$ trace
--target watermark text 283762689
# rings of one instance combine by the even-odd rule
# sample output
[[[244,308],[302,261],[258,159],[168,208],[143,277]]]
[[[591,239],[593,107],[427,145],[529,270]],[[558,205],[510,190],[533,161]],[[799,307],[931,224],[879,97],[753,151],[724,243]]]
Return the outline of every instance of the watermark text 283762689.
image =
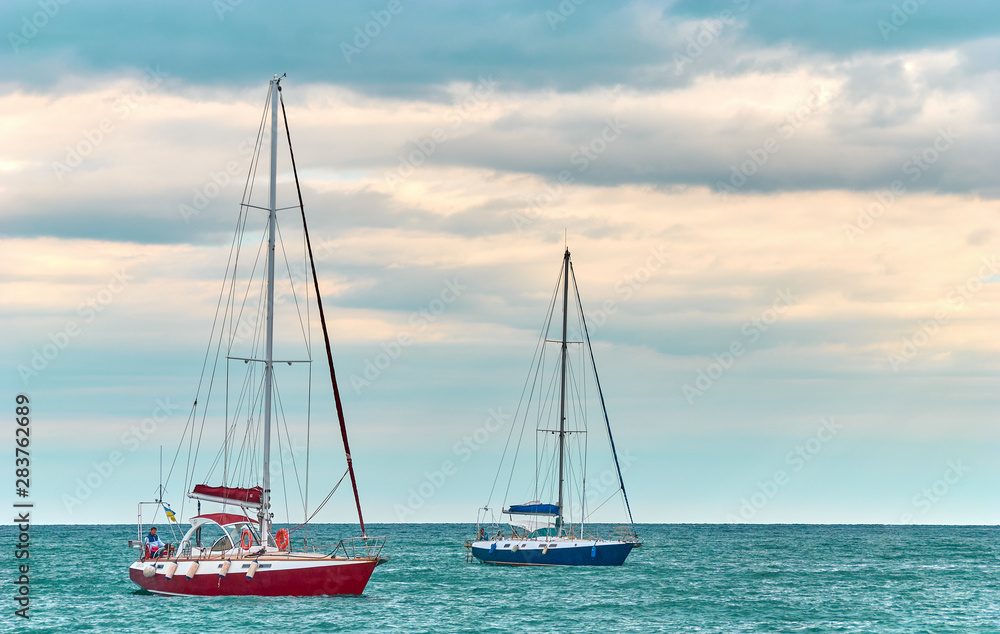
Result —
[[[30,409],[28,396],[20,393],[16,399],[16,420],[17,424],[15,428],[15,463],[16,493],[19,498],[28,498],[30,485],[30,466],[28,449],[30,442]]]
[[[27,501],[30,489],[30,412],[29,397],[23,393],[16,396],[15,415],[15,493],[21,500],[14,503],[14,523],[19,532],[15,545],[15,558],[17,562],[14,572],[14,599],[17,606],[14,611],[17,616],[29,618],[30,595],[29,576],[30,519],[30,509],[33,504]]]

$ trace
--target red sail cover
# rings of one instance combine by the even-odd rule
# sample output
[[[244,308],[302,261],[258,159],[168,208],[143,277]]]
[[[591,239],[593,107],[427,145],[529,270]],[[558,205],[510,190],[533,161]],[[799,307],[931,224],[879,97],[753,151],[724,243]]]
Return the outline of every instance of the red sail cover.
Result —
[[[237,503],[249,504],[259,506],[262,498],[262,487],[245,488],[233,487],[214,487],[202,484],[194,486],[192,493],[197,496],[208,496],[214,498],[228,500]]]

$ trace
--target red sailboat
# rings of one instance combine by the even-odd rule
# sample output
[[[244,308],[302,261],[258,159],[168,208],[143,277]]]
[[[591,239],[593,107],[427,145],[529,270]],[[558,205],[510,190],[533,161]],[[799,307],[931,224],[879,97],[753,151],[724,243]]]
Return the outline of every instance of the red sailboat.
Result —
[[[190,528],[172,543],[144,539],[143,506],[163,507],[172,521],[175,514],[164,504],[162,484],[156,501],[139,503],[138,539],[131,544],[142,549],[139,558],[128,568],[131,581],[156,594],[292,596],[362,594],[376,566],[387,559],[380,554],[386,538],[366,534],[313,256],[280,88],[280,77],[271,80],[237,228],[237,235],[219,305],[227,308],[212,335],[216,361],[225,352],[227,394],[223,447],[213,462],[209,472],[222,479],[221,485],[195,484],[186,495],[197,501],[198,513],[189,518]],[[349,474],[362,534],[326,547],[292,549],[289,529],[275,530],[271,485],[272,463],[272,427],[276,427],[279,444],[282,430],[273,419],[284,418],[286,439],[290,434],[276,383],[275,365],[307,364],[311,390],[311,351],[303,360],[274,360],[275,252],[279,237],[276,200],[277,182],[278,108],[281,104],[302,224],[302,235],[309,266],[303,273],[305,298],[314,289],[333,391],[346,457],[346,473],[306,521],[315,516]],[[267,226],[257,257],[267,263],[259,267],[255,260],[252,271],[264,270],[266,280],[258,287],[247,284],[245,295],[237,287],[239,251],[250,213],[267,212]],[[269,206],[250,205],[254,175],[264,147],[265,119],[270,111],[270,161]],[[187,443],[189,462],[196,464],[207,414],[207,405],[199,409],[197,397],[177,455]],[[238,384],[241,404],[230,409],[230,365],[242,366],[243,378]],[[253,303],[251,288],[259,288],[257,303],[262,319],[250,319],[251,335],[243,336],[245,308]],[[236,344],[249,337],[249,354],[244,357],[235,355]],[[221,512],[201,513],[202,502],[221,504]],[[303,501],[304,513],[308,507],[308,474]],[[210,394],[216,373],[213,368],[207,389]],[[298,301],[291,274],[291,295]],[[306,328],[299,312],[299,324]]]

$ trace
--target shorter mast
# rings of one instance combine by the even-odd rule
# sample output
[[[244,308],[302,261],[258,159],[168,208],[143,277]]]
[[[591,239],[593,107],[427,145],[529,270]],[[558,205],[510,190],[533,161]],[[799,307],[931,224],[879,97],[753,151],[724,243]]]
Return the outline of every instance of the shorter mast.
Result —
[[[567,247],[564,257],[563,283],[564,289],[561,352],[560,414],[559,427],[559,478],[558,501],[558,514],[556,518],[556,528],[557,534],[561,533],[563,521],[564,485],[564,461],[565,429],[566,372],[567,356],[567,323],[570,253]]]

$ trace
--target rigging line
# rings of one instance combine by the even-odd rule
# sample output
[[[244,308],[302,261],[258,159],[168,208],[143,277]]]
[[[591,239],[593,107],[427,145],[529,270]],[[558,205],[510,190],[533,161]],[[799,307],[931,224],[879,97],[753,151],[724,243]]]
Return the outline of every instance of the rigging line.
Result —
[[[191,445],[193,441],[194,435],[194,426],[192,425],[189,443],[188,448],[188,453],[187,464],[185,472],[186,473],[184,489],[186,491],[189,489],[188,484],[188,477],[191,473],[190,467]],[[181,509],[182,518],[185,505],[186,501],[186,497],[182,498]]]
[[[206,475],[206,482],[210,479],[214,473],[220,460],[224,460],[224,470],[228,472],[226,468],[228,461],[228,452],[230,437],[228,429],[224,434],[224,441],[211,464]],[[253,380],[256,367],[249,368],[244,375],[239,396],[237,400],[237,406],[233,416],[234,421],[239,420],[243,407],[243,400]],[[262,311],[262,301],[258,299],[258,308],[255,320],[258,339],[261,321],[259,317]],[[238,330],[231,327],[228,351],[231,352]],[[227,378],[227,422],[226,427],[228,428],[228,382],[229,368],[231,362],[228,358],[226,362]],[[241,306],[239,323],[242,319],[242,311],[246,304],[247,297],[249,293],[249,283]],[[238,475],[240,464],[240,456],[238,453],[236,463],[234,467],[234,474]],[[199,437],[198,449],[195,456],[195,463],[200,452],[201,437]],[[236,275],[234,270],[233,283],[232,287],[235,291],[236,281]],[[235,306],[235,297],[231,296],[232,305]],[[223,480],[228,481],[227,473],[224,473]],[[232,431],[236,431],[236,423],[234,422]],[[258,250],[258,262],[260,258],[260,250]],[[218,355],[217,353],[216,367],[218,363]],[[252,345],[251,350],[256,350]],[[256,271],[256,263],[253,270]],[[252,280],[252,274],[248,280]],[[239,482],[239,478],[233,481]],[[230,314],[236,312],[231,310]],[[204,428],[203,421],[202,432]]]
[[[266,117],[269,107],[269,97],[265,101],[257,136],[245,186],[240,205],[240,214],[244,216],[243,227],[243,235],[246,230],[246,225],[249,219],[249,214],[245,212],[244,206],[252,199],[254,184],[256,180],[256,172],[260,164]],[[232,306],[235,306],[235,297],[236,267],[234,267],[233,280],[233,288],[231,296]],[[234,332],[231,328],[231,333]]]
[[[219,357],[221,353],[222,345],[222,336],[224,334],[220,328],[219,339],[216,349],[216,353],[210,378],[206,396],[206,404],[203,410],[202,420],[199,431],[198,442],[195,447],[194,456],[194,463],[197,464],[197,459],[200,452],[200,447],[203,435],[208,412],[207,404],[210,399],[218,366]],[[235,287],[237,270],[234,262],[233,273],[233,284]],[[192,462],[189,458],[188,465],[189,474]],[[192,430],[192,440],[193,438],[193,428]],[[241,238],[240,244],[243,243]],[[194,474],[191,474],[192,479]]]
[[[279,464],[283,494],[283,498],[286,514],[286,523],[290,523],[290,517],[288,509],[287,480],[285,473],[280,430],[280,427],[275,435],[277,437]],[[272,368],[272,387],[277,391]],[[276,408],[281,412],[283,418],[284,413],[280,406]]]
[[[303,509],[304,515],[308,513],[309,471],[310,447],[311,413],[311,394],[312,372],[312,366],[311,362],[308,366],[307,401],[307,433],[306,452],[305,479],[303,503]]]
[[[602,389],[599,380],[591,342],[583,310],[582,303],[572,263],[570,261],[570,271],[573,281],[577,299],[577,303],[580,311],[582,325],[594,372],[595,381],[602,408],[615,465],[619,480],[621,492],[624,498],[630,521],[630,525],[634,523],[630,508],[618,458],[614,443]]]
[[[245,234],[249,214],[244,213],[243,204],[252,198],[253,185],[257,168],[259,164],[264,133],[265,122],[269,104],[269,99],[265,99],[254,147],[241,199],[238,217],[242,217],[242,230],[238,221],[237,226],[237,233],[240,238],[240,246],[242,246],[242,239]],[[230,294],[230,306],[235,306],[236,276],[238,267],[239,251],[237,251],[237,259],[233,267],[233,279]],[[232,327],[233,311],[229,311],[230,333],[234,332]],[[232,335],[231,333],[230,348],[232,344]]]
[[[231,364],[227,358],[226,367],[226,383],[225,400],[224,423],[224,432],[222,449],[223,457],[223,464],[222,487],[228,486],[228,477],[229,473],[228,466],[228,457],[229,419],[229,412],[230,400],[229,396],[230,378],[230,368]]]
[[[227,272],[230,265],[233,261],[234,248],[238,241],[238,239],[241,235],[240,226],[243,215],[242,210],[238,215],[236,225],[236,229],[231,246],[229,257],[227,261]],[[215,330],[215,320],[214,318],[208,346],[203,364],[202,373],[196,391],[196,401],[199,394],[209,353],[211,349]],[[216,320],[225,290],[229,280],[224,278],[216,310]],[[259,127],[258,138],[262,133],[264,122],[264,116],[266,109],[266,103]],[[238,248],[236,252],[238,256]]]
[[[330,499],[348,474],[350,470],[345,470],[345,472],[332,489],[312,514],[301,524],[289,530],[289,534],[301,528],[314,518]]]
[[[281,237],[280,226],[276,221],[276,225],[278,236],[278,241],[281,247],[282,254],[286,264],[286,269],[288,273],[293,300],[295,304],[300,326],[304,339],[307,338],[301,312],[295,291],[295,284],[292,277],[291,269],[283,243],[283,238]]]
[[[242,212],[238,215],[234,234],[227,260],[227,273],[220,288],[220,292],[209,338],[198,383],[196,387],[196,393],[188,423],[186,424],[169,470],[166,481],[169,482],[183,444],[183,439],[186,434],[189,425],[196,419],[197,403],[205,375],[205,371],[215,336],[215,332],[220,310],[222,306],[222,302],[228,282],[228,270],[231,263],[236,268],[233,259],[234,253],[238,256],[239,251],[238,246],[242,234],[240,228]],[[222,331],[220,328],[220,346]],[[182,515],[184,502],[182,498]],[[187,487],[185,477],[185,490]]]
[[[251,385],[259,384],[254,379],[257,373],[257,364],[247,364],[248,368],[244,385],[238,400],[238,408],[234,415],[234,420],[238,420],[242,416],[243,402],[247,402],[247,420],[242,442],[236,455],[236,462],[233,470],[236,475],[235,482],[245,482],[250,481],[246,478],[239,478],[241,467],[245,476],[248,463],[252,465],[252,460],[247,460],[248,452],[252,451],[253,443],[250,435],[254,424],[254,413],[258,408],[258,404],[262,398],[262,388],[258,387],[253,395],[248,394]],[[211,476],[217,466],[222,452],[221,448],[209,470],[208,477]],[[230,436],[226,437],[225,442],[229,443],[236,438],[237,427],[235,422]]]
[[[546,420],[551,420],[555,412],[555,404],[558,400],[555,396],[558,389],[559,373],[554,371],[548,384],[548,389],[544,396],[540,389],[539,393],[540,403],[544,404],[545,409],[540,405],[536,422],[536,438],[539,432],[549,431],[542,426]],[[546,449],[550,434],[544,433],[543,438],[542,452],[538,453],[536,441],[536,491],[535,498],[539,499],[539,492],[545,490],[548,484],[548,478],[550,474],[546,471],[551,468],[554,462],[554,456]],[[544,479],[539,485],[538,476],[540,471],[546,474]],[[541,468],[542,460],[547,460],[545,468]],[[539,371],[540,380],[545,376]]]
[[[208,478],[213,473],[220,459],[225,457],[229,445],[235,436],[237,422],[242,415],[244,403],[249,401],[246,397],[251,385],[253,384],[253,378],[257,367],[256,363],[252,365],[246,364],[247,368],[241,383],[241,388],[236,400],[236,407],[232,417],[233,422],[232,432],[228,428],[228,424],[224,437],[223,445],[219,450],[209,468]],[[232,362],[227,359],[227,376],[229,366]]]
[[[295,461],[295,454],[293,448],[287,421],[280,396],[275,383],[275,392],[279,409],[281,414],[281,419],[284,425],[285,432],[291,458],[292,465],[300,500],[302,500],[302,484],[297,471],[297,465]],[[284,467],[282,461],[282,480],[285,481],[284,474]],[[286,508],[287,506],[287,489],[285,490],[286,500]],[[280,428],[279,430],[279,444],[280,442]],[[287,523],[290,523],[290,516]]]
[[[318,282],[318,278],[307,227],[299,180],[295,163],[283,98],[279,91],[279,100],[281,104],[290,156],[303,224],[303,228],[314,282],[319,316],[323,332],[335,402],[343,440],[347,463],[357,508],[362,536],[365,536],[365,527],[349,445],[339,388],[336,379],[332,353]]]
[[[217,452],[215,457],[209,466],[206,475],[206,481],[211,479],[220,461],[224,459],[228,452],[227,448],[233,442],[236,437],[237,427],[237,422],[241,417],[243,409],[243,398],[246,392],[242,390],[236,402],[237,406],[232,418],[233,422],[231,431],[227,425],[223,440],[223,444]],[[240,452],[236,454],[235,462],[233,466],[233,472],[236,473],[241,465],[241,456],[242,450],[246,447],[241,447]],[[224,473],[224,482],[229,481]],[[244,379],[244,386],[247,384]]]
[[[232,321],[230,332],[229,344],[227,348],[227,355],[231,356],[236,337],[249,296],[250,290],[253,286],[253,277],[257,269],[258,265],[263,258],[264,249],[263,247],[267,242],[266,238],[267,228],[265,227],[263,231],[261,240],[259,244],[254,264],[248,276],[245,291],[239,309],[238,314],[235,308],[235,296],[232,297],[232,303],[233,309],[232,313],[235,318],[236,328],[232,328]],[[263,300],[258,299],[258,305],[257,317],[255,317],[255,325],[259,332],[260,317],[259,317]],[[234,294],[236,283],[236,272],[234,269],[233,280]],[[259,288],[263,289],[264,285],[262,281]],[[263,291],[258,291],[258,298]]]
[[[261,344],[263,317],[265,311],[263,281],[257,294],[258,303],[254,318],[255,329],[250,344],[250,358],[257,358]],[[254,384],[257,371],[257,364],[248,365],[245,363],[246,368],[240,388],[237,404],[237,410],[234,415],[238,421],[243,409],[243,403],[248,402],[247,416],[250,416],[250,407],[254,401],[248,400],[244,401]],[[227,369],[234,359],[226,358]]]
[[[557,394],[559,390],[560,380],[559,366],[557,365],[552,368],[547,390],[543,395],[539,390],[540,404],[537,414],[536,422],[536,431],[548,431],[547,421],[551,421],[553,417],[557,416],[556,407],[559,401]],[[541,383],[545,376],[544,372],[539,371],[539,382]]]
[[[241,235],[241,246],[243,236],[246,235],[246,227],[249,220],[249,214],[244,211],[243,204],[251,199],[256,175],[256,171],[259,166],[263,139],[264,122],[268,108],[268,100],[266,100],[258,133],[258,137],[256,141],[247,180],[245,186],[239,214],[243,216],[243,223]],[[235,310],[237,268],[234,264],[232,288],[230,296],[230,305],[233,309],[230,313],[230,351],[235,331],[232,327]],[[259,251],[256,261],[260,258]]]
[[[530,384],[532,388],[528,398],[534,393],[534,388],[537,381],[537,375],[532,372],[536,370],[536,363],[541,363],[544,350],[543,342],[555,303],[561,274],[556,283],[547,313],[542,325],[541,333],[534,352],[514,416],[498,469],[491,488],[486,507],[491,503],[493,494],[500,475],[503,471],[503,466],[516,425],[517,418],[524,403],[524,398]],[[508,496],[516,462],[516,457],[527,421],[530,405],[525,405],[524,413],[517,447],[511,466],[511,475],[508,481],[504,496],[504,503]]]
[[[231,351],[236,332],[238,332],[239,324],[234,325],[235,314],[236,290],[237,272],[238,272],[242,250],[243,242],[246,235],[246,225],[249,218],[241,212],[242,220],[242,225],[237,227],[237,231],[239,235],[238,249],[233,264],[231,281],[229,281],[229,268],[226,272],[227,283],[229,283],[229,289],[226,308],[228,320],[228,324],[229,340],[227,346],[227,357],[229,351]],[[206,399],[206,408],[208,403],[211,399]],[[219,346],[221,346],[221,335],[220,337]]]
[[[582,459],[583,465],[582,469],[583,473],[580,495],[581,499],[581,534],[583,531],[583,524],[586,520],[587,506],[586,493],[587,495],[586,482],[587,476],[589,435],[584,435],[583,444],[584,445]]]
[[[256,295],[257,299],[257,307],[253,314],[254,324],[253,336],[249,342],[250,358],[260,358],[264,353],[261,348],[266,345],[265,339],[266,337],[264,330],[266,326],[266,278],[262,275]],[[252,377],[257,368],[254,368],[253,372],[248,370],[247,376]],[[244,297],[241,313],[247,302],[247,297]]]
[[[255,142],[254,152],[244,189],[241,201],[248,201],[248,189],[252,194],[252,184],[254,180],[251,176],[256,174],[256,162],[259,161],[259,150],[262,144],[263,139],[263,135],[270,98],[270,94],[268,94],[263,107],[261,118],[259,125],[257,138]]]
[[[180,451],[183,446],[183,440],[187,433],[188,428],[192,425],[192,421],[196,419],[197,400],[192,405],[192,407],[189,416],[181,435],[179,443],[169,470],[166,482],[168,482],[172,473],[174,465],[179,455]],[[182,498],[182,508],[181,512],[183,518],[183,510],[184,498]],[[185,482],[184,488],[186,491],[186,480]]]
[[[619,489],[614,491],[599,505],[590,512],[582,521],[587,521],[602,507],[609,501],[616,496],[616,494],[620,491],[624,492],[624,489]]]
[[[252,467],[250,466],[254,461],[255,456],[253,450],[256,443],[253,435],[256,426],[254,421],[253,414],[248,412],[248,417],[242,429],[242,441],[236,453],[237,457],[234,467],[234,477],[233,481],[235,485],[246,484],[251,484],[256,481],[251,476]]]
[[[304,478],[305,482],[303,507],[304,517],[308,511],[309,475],[310,453],[311,429],[311,399],[312,377],[312,344],[311,311],[309,299],[309,286],[307,282],[305,285],[305,298],[307,333],[307,357],[310,362],[308,366],[307,397],[307,416],[305,473]],[[306,271],[306,248],[305,239],[303,236],[303,271]]]

